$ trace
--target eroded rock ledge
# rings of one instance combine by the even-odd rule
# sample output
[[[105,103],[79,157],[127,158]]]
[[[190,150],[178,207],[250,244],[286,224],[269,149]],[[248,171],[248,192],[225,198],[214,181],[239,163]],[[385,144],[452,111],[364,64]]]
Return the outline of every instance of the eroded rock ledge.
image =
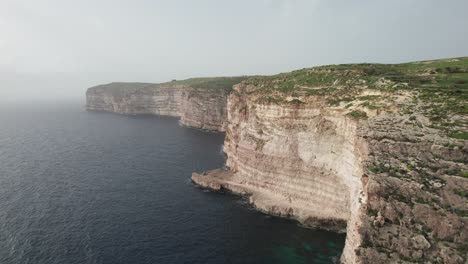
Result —
[[[193,182],[202,187],[210,189],[214,191],[220,191],[225,190],[239,195],[248,196],[250,204],[254,206],[258,210],[273,215],[289,218],[294,218],[306,226],[319,228],[339,232],[346,232],[346,221],[338,219],[321,217],[314,217],[313,214],[308,213],[308,208],[300,207],[295,203],[291,203],[289,200],[285,200],[283,196],[273,192],[268,189],[257,188],[245,184],[238,175],[230,170],[220,169],[217,169],[202,173],[193,173],[191,178]]]

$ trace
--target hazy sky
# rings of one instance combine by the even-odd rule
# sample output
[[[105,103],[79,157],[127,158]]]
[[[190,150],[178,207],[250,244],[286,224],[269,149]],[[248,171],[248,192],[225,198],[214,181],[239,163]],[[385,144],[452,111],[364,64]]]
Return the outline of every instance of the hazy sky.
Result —
[[[0,0],[0,95],[3,99],[26,92],[34,96],[46,96],[50,91],[62,95],[82,95],[87,87],[101,83],[115,81],[132,81],[155,82],[199,76],[270,74],[317,65],[356,62],[398,62],[447,57],[468,56],[468,0],[462,0],[285,0],[170,0],[164,1],[150,0]]]

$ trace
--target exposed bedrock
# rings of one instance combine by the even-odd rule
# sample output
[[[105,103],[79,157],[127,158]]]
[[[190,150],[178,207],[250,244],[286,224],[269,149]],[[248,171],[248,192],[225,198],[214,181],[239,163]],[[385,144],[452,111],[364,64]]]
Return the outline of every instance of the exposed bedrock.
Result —
[[[364,263],[466,263],[468,255],[468,219],[467,215],[468,207],[466,192],[468,188],[468,179],[460,176],[460,172],[468,171],[468,142],[447,137],[438,129],[431,127],[431,122],[423,116],[419,115],[408,116],[382,115],[369,120],[359,131],[360,136],[366,138],[369,148],[369,155],[366,162],[367,172],[363,175],[365,184],[364,190],[368,197],[365,214],[361,221],[360,231],[361,243],[354,251],[359,255],[359,260]]]
[[[173,84],[169,83],[163,84],[131,83],[112,83],[93,87],[88,89],[86,96],[87,102],[86,106],[88,110],[113,112],[121,114],[147,114],[180,117],[180,123],[187,126],[216,131],[224,131],[226,118],[226,107],[227,93],[225,89],[212,89],[196,88],[183,84]]]
[[[240,83],[228,97],[226,134],[224,148],[227,158],[225,170],[215,170],[201,174],[193,173],[192,180],[199,185],[216,190],[224,189],[249,196],[250,203],[261,211],[276,215],[294,218],[306,225],[340,231],[346,226],[347,238],[341,259],[342,263],[414,263],[432,261],[436,263],[462,263],[466,260],[467,232],[466,201],[463,196],[468,187],[468,179],[458,176],[461,171],[467,171],[467,141],[449,138],[436,129],[431,128],[428,119],[421,115],[401,115],[389,112],[378,114],[369,112],[369,119],[354,119],[345,107],[331,107],[319,98],[310,98],[304,103],[294,103],[294,99],[286,98],[283,103],[266,102],[250,90],[250,85]]]
[[[181,124],[192,127],[216,131],[224,132],[226,123],[227,115],[226,107],[227,99],[227,92],[223,90],[200,89],[191,88],[183,90],[181,103],[180,114],[181,118],[180,120]]]
[[[227,158],[226,165],[231,173],[210,172],[206,175],[193,174],[192,180],[206,187],[217,189],[224,188],[240,193],[250,194],[250,201],[257,209],[276,215],[292,217],[306,225],[341,231],[347,228],[348,238],[346,243],[355,243],[360,238],[357,234],[358,224],[355,220],[360,212],[361,203],[365,198],[362,188],[363,161],[366,157],[367,147],[364,141],[357,136],[357,122],[346,116],[339,110],[326,109],[319,104],[298,105],[294,104],[284,105],[258,103],[254,97],[248,96],[243,85],[238,85],[229,97],[228,104],[228,122],[224,147]],[[343,253],[350,264],[354,262],[354,251]]]

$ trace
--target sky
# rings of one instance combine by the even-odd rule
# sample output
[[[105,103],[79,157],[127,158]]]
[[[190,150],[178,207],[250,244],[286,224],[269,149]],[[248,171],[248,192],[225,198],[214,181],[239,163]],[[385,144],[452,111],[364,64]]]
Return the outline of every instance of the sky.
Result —
[[[468,1],[461,0],[230,0],[60,0],[0,0],[0,100],[23,100],[27,98],[75,97],[84,99],[85,88],[99,84],[118,81],[157,82],[203,76],[222,76],[272,74],[308,67],[329,64],[367,62],[393,63],[452,57],[468,56]]]

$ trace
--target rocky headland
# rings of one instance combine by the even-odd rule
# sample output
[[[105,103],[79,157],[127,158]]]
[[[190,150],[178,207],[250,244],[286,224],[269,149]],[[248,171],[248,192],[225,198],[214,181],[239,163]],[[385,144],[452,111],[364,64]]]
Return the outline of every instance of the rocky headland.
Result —
[[[250,203],[261,211],[276,215],[294,218],[305,225],[347,232],[346,244],[341,259],[342,263],[467,263],[468,245],[468,58],[451,59],[390,65],[386,64],[357,64],[322,66],[269,76],[252,77],[235,84],[232,90],[222,95],[226,98],[225,113],[218,130],[225,131],[224,151],[227,157],[225,168],[202,173],[193,173],[192,180],[201,186],[215,190],[226,190],[249,196]],[[94,91],[88,92],[88,109],[136,114],[141,113],[161,114],[169,113],[175,116],[184,116],[180,112],[184,103],[189,108],[201,104],[207,107],[187,119],[196,127],[202,127],[201,115],[213,112],[208,108],[214,106],[195,100],[191,105],[178,99],[160,100],[162,92],[177,98],[185,97],[182,87],[173,87],[143,96],[143,92],[132,92],[120,98],[125,104],[113,102],[115,97],[104,99]],[[204,100],[212,98],[208,93]]]
[[[233,85],[240,82],[247,77],[218,77],[216,78],[196,78],[157,84],[151,83],[112,83],[89,88],[86,93],[86,106],[87,110],[99,111],[104,111],[130,115],[145,114],[179,117],[182,125],[203,129],[224,132],[227,118],[226,106],[227,102],[227,96],[230,92]]]

